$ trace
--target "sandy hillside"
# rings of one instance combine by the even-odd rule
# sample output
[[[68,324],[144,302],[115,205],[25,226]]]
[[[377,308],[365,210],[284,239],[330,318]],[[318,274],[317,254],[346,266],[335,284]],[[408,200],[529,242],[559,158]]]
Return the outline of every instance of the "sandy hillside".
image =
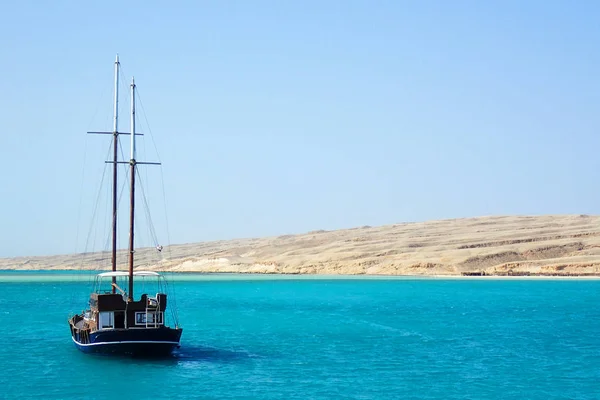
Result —
[[[486,217],[388,225],[331,231],[315,231],[304,234],[177,245],[166,247],[160,254],[154,249],[141,249],[136,252],[139,264],[136,269],[155,269],[175,271],[265,273],[425,275],[600,275],[600,217],[583,215],[555,216],[514,216]],[[109,269],[109,253],[86,254],[0,259],[0,269]],[[126,269],[125,251],[119,251],[121,269]]]

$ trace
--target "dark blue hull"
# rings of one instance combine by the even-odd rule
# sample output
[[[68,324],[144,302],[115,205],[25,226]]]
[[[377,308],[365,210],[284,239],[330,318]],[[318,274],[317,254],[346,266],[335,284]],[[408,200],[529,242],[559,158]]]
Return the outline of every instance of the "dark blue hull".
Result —
[[[80,333],[74,333],[72,339],[78,349],[85,353],[125,355],[144,357],[158,357],[170,355],[175,348],[179,347],[179,343],[182,330],[165,327],[159,328],[139,328],[107,330],[94,332],[80,337]]]

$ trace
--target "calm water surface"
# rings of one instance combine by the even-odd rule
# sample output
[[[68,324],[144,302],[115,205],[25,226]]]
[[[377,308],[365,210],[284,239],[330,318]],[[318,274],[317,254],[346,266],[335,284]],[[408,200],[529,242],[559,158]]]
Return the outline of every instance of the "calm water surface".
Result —
[[[118,359],[81,354],[72,344],[67,323],[69,313],[83,310],[90,288],[88,275],[0,272],[0,398],[138,398],[381,399],[595,399],[600,398],[600,280],[543,280],[335,279],[295,279],[291,277],[242,277],[235,275],[202,276],[189,274],[175,279],[175,294],[183,333],[181,350],[169,360]]]

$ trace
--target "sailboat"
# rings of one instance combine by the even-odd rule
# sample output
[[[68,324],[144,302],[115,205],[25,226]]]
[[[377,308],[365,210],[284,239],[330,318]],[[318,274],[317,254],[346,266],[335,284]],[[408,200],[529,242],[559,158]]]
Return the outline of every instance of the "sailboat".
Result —
[[[113,132],[87,132],[97,134],[109,134],[113,136],[113,160],[106,162],[113,164],[112,198],[112,251],[111,260],[112,270],[100,273],[95,277],[94,286],[89,298],[89,307],[80,314],[73,315],[68,319],[72,340],[78,349],[86,353],[117,354],[139,356],[165,356],[171,354],[175,348],[179,348],[182,329],[175,320],[175,327],[169,327],[166,322],[167,300],[166,287],[168,286],[164,276],[154,271],[134,271],[135,180],[137,166],[141,164],[160,164],[149,162],[140,162],[136,160],[136,152],[135,105],[136,85],[133,79],[130,86],[131,92],[131,132],[123,133],[118,131],[119,71],[120,65],[118,54],[114,64],[115,78]],[[130,164],[130,202],[128,267],[126,271],[117,269],[117,164]],[[121,161],[117,159],[118,140],[120,135],[129,135],[131,142],[130,161]],[[134,291],[135,283],[142,282],[145,289],[149,286],[149,281],[156,283],[156,291],[136,295]]]

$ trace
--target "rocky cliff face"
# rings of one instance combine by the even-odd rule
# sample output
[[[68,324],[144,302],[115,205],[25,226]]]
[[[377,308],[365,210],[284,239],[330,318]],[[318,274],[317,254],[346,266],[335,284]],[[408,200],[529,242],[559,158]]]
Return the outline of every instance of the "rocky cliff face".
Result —
[[[554,216],[510,216],[486,217],[397,224],[378,227],[364,227],[333,231],[315,231],[304,234],[254,239],[245,239],[167,246],[160,253],[153,249],[137,250],[138,269],[155,269],[188,272],[283,273],[298,274],[359,274],[394,275],[600,275],[600,217],[583,215]],[[87,254],[41,257],[0,259],[0,269],[109,269],[110,253],[91,253]],[[120,265],[126,266],[125,251],[120,251]]]

